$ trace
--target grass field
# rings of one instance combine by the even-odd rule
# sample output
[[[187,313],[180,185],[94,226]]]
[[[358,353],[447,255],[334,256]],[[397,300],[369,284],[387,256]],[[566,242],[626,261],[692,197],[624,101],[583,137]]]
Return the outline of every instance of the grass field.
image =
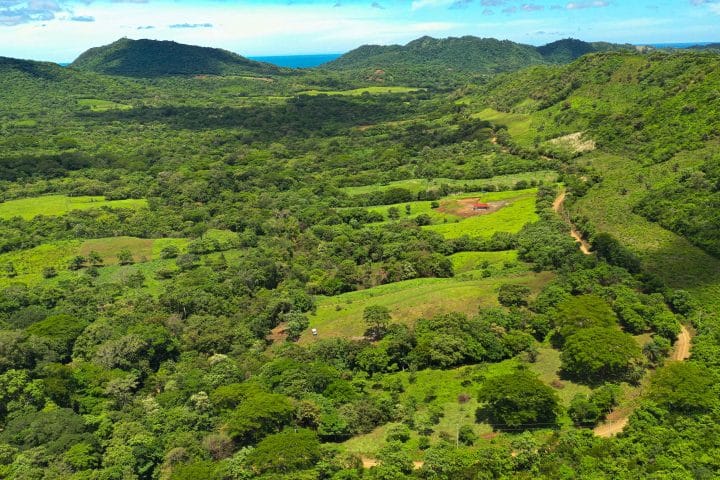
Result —
[[[501,186],[513,186],[519,181],[542,181],[545,183],[554,183],[557,179],[557,172],[549,170],[521,173],[508,175],[497,176],[485,179],[460,179],[437,178],[430,181],[426,179],[413,179],[403,180],[381,184],[347,187],[341,189],[350,195],[357,195],[370,193],[378,191],[384,191],[394,188],[404,188],[416,194],[421,191],[437,188],[444,184],[454,187],[462,187],[468,184],[472,185],[479,184],[491,184]]]
[[[89,107],[91,111],[96,112],[103,112],[111,110],[128,110],[132,109],[132,106],[118,103],[110,101],[97,99],[79,99],[78,102],[79,105],[85,107]]]
[[[352,292],[332,297],[317,297],[317,312],[310,316],[310,327],[318,329],[320,337],[361,337],[366,328],[362,320],[363,309],[371,305],[381,305],[389,308],[394,322],[411,324],[419,318],[447,312],[461,312],[471,315],[475,314],[480,306],[497,306],[497,290],[502,283],[513,283],[527,285],[536,292],[554,277],[551,272],[529,273],[500,277],[481,278],[478,271],[456,278],[426,278],[409,280],[380,286],[370,289]],[[301,340],[305,342],[312,340],[307,331]]]
[[[462,367],[450,370],[425,370],[416,372],[414,382],[410,383],[410,372],[400,372],[383,376],[383,380],[401,381],[404,389],[399,398],[399,403],[405,403],[414,399],[424,412],[431,406],[435,408],[440,407],[444,414],[437,425],[433,426],[432,443],[438,442],[442,433],[454,438],[459,426],[470,425],[479,437],[476,445],[480,446],[487,442],[510,441],[510,436],[495,438],[491,435],[492,427],[487,424],[476,424],[475,419],[475,412],[478,406],[477,393],[485,380],[501,375],[510,373],[522,365],[519,359],[514,358],[497,363],[488,363]],[[568,407],[573,396],[578,393],[590,393],[590,388],[567,381],[557,382],[560,363],[559,351],[548,348],[541,348],[537,363],[529,364],[530,369],[537,374],[543,382],[553,386],[564,407]],[[386,435],[392,424],[387,424],[378,428],[367,434],[355,437],[341,444],[346,451],[373,459],[386,443]],[[423,452],[417,448],[418,434],[413,431],[406,447],[414,460],[423,460]],[[458,402],[458,397],[462,394],[470,395],[470,400],[463,405]],[[566,424],[570,421],[565,415],[560,418],[560,424]],[[537,435],[544,435],[541,430]]]
[[[513,138],[521,143],[531,143],[536,132],[531,127],[532,120],[530,115],[500,112],[490,108],[488,108],[472,115],[475,118],[488,121],[498,125],[503,125],[508,128],[508,132]]]
[[[353,96],[357,96],[365,94],[382,94],[409,93],[419,91],[424,89],[410,87],[396,86],[371,86],[373,87],[368,87],[342,91],[332,91],[310,90],[300,92],[296,95],[307,95],[311,96],[322,95]]]
[[[77,254],[82,242],[75,240],[70,241],[60,241],[41,245],[31,249],[0,254],[0,268],[11,263],[18,274],[13,279],[6,276],[0,276],[0,289],[16,282],[28,285],[35,285],[43,281],[42,272],[45,267],[54,267],[59,274],[71,275],[67,268],[71,258]]]
[[[36,197],[14,200],[0,203],[0,218],[5,219],[16,217],[31,219],[39,215],[54,216],[59,216],[74,210],[82,210],[97,209],[102,207],[121,208],[138,208],[146,206],[147,202],[143,199],[112,200],[108,202],[103,196],[87,196],[71,197],[63,195],[50,195],[46,196]]]
[[[513,192],[496,192],[480,195],[480,199],[485,202],[506,201],[506,205],[496,212],[486,215],[479,215],[452,222],[431,225],[424,228],[438,232],[447,238],[456,238],[466,235],[471,236],[488,237],[497,232],[507,232],[516,233],[527,223],[536,221],[538,217],[535,211],[536,189],[530,189]],[[464,194],[456,198],[474,198],[472,194]]]
[[[526,264],[518,261],[518,254],[514,249],[509,251],[489,252],[462,252],[454,254],[449,257],[452,262],[454,271],[456,275],[477,270],[482,268],[483,264],[487,264],[490,271],[495,271],[513,269],[518,267],[523,268],[527,268]]]
[[[646,183],[652,184],[661,179],[671,177],[674,161],[648,167],[643,167],[627,159],[600,153],[589,155],[586,160],[603,175],[603,182],[591,189],[585,197],[580,198],[572,210],[589,218],[599,231],[609,232],[639,255],[645,267],[662,278],[670,287],[686,289],[700,301],[720,308],[720,260],[697,248],[684,238],[632,212],[632,208],[646,192]],[[681,166],[693,164],[702,152],[686,154],[675,159]],[[619,194],[622,188],[627,189],[627,195]]]
[[[134,262],[144,262],[159,259],[160,253],[166,246],[174,245],[182,250],[188,243],[188,239],[178,238],[144,239],[132,237],[117,237],[87,240],[81,246],[79,250],[80,255],[87,256],[92,250],[97,252],[104,258],[104,265],[108,266],[118,264],[117,254],[124,249],[129,249],[132,253]]]

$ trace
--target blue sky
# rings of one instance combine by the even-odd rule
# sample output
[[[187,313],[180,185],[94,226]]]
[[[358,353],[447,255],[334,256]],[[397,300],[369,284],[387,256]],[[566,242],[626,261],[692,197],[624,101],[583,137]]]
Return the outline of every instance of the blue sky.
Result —
[[[252,0],[248,1],[226,0],[203,1],[197,0],[0,0],[0,56],[58,61],[70,61],[87,48],[109,43],[122,37],[159,39],[224,48],[246,55],[269,55],[343,52],[367,43],[405,43],[424,34],[439,37],[467,35],[505,39],[537,45],[568,37],[586,40],[638,43],[720,41],[720,0],[423,0]]]

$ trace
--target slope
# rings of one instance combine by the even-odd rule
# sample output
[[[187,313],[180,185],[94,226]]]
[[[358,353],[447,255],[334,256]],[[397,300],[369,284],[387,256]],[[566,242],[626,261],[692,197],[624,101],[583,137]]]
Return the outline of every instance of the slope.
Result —
[[[220,49],[187,45],[170,41],[134,40],[124,38],[108,45],[89,49],[78,57],[71,65],[72,68],[106,74],[133,77],[158,77],[176,75],[224,75],[235,74],[269,75],[281,73],[281,69],[269,64],[253,61],[231,52]]]

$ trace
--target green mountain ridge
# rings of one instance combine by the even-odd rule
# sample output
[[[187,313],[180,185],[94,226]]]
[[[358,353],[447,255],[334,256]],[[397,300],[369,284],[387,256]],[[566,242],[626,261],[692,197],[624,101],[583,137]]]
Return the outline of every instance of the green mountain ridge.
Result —
[[[414,66],[423,65],[455,69],[459,71],[489,74],[509,71],[533,65],[553,63],[567,63],[585,54],[613,50],[635,50],[631,45],[620,45],[602,42],[590,43],[574,39],[564,39],[539,47],[503,40],[468,36],[439,39],[426,36],[410,42],[406,46],[394,45],[385,46],[373,45],[362,46],[325,65],[329,69],[367,68],[388,69],[397,69],[404,66]]]
[[[179,75],[270,75],[282,73],[282,69],[270,64],[253,61],[227,50],[181,44],[173,41],[135,40],[124,38],[108,45],[89,49],[78,57],[70,66],[75,69],[113,75],[136,77],[153,77]]]

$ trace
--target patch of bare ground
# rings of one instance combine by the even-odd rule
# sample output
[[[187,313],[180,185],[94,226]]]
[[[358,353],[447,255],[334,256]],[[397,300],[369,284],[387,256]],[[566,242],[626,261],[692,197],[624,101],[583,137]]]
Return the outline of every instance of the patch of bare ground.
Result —
[[[267,340],[275,343],[283,341],[287,339],[287,322],[282,322],[277,326],[273,329],[272,329],[270,334],[266,336]]]
[[[575,153],[584,153],[592,151],[596,149],[596,144],[594,140],[585,137],[583,132],[578,132],[550,140],[549,143],[563,147]]]

